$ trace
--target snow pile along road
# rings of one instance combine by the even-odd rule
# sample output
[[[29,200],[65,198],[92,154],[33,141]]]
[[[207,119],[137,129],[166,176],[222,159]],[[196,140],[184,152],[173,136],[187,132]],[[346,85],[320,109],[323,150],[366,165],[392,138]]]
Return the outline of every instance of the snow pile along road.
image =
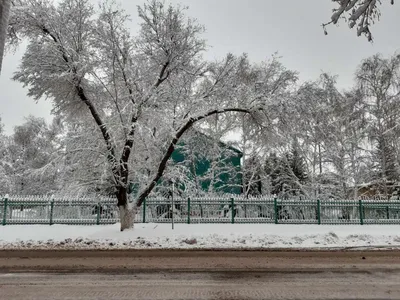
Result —
[[[0,227],[0,249],[136,249],[153,248],[157,249],[224,248],[307,248],[311,249],[320,248],[355,248],[360,247],[383,248],[400,248],[400,225],[375,225],[371,226],[349,225],[342,226],[338,225],[294,225],[250,224],[176,224],[173,231],[170,224],[135,224],[135,229],[119,232],[119,224],[105,226],[81,226],[59,225],[48,226],[42,225],[21,225]]]

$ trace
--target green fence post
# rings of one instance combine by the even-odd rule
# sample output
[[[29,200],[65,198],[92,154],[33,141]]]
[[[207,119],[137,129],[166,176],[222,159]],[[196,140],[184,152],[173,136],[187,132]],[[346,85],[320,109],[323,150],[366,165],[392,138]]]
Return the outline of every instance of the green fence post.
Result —
[[[146,223],[146,197],[143,202],[142,217],[142,223]]]
[[[52,199],[50,203],[50,225],[53,225],[53,217],[54,203],[54,199]]]
[[[8,196],[7,194],[4,199],[4,207],[3,216],[2,225],[5,226],[6,224],[7,212]]]
[[[386,209],[387,219],[390,219],[390,213],[389,206],[386,206]]]
[[[235,222],[234,206],[234,198],[229,199],[231,200],[231,223],[234,224]]]
[[[188,201],[187,205],[188,209],[187,214],[188,212],[187,220],[187,224],[190,224],[191,222],[191,217],[190,219],[191,213],[191,202],[190,197],[188,197]]]
[[[321,204],[319,198],[317,201],[317,215],[318,225],[321,225]]]
[[[360,223],[362,225],[364,225],[364,221],[363,210],[362,200],[359,200],[359,207]]]
[[[101,211],[100,213],[101,208],[100,201],[97,205],[97,212],[96,225],[100,225],[100,223]]]
[[[274,197],[274,210],[275,224],[278,224],[278,210],[277,199],[278,198]]]

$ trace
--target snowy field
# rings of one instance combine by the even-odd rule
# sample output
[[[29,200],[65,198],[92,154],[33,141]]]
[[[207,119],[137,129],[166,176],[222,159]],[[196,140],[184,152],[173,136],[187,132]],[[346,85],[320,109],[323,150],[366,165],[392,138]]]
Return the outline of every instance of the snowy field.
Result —
[[[103,226],[39,225],[21,225],[0,227],[0,249],[128,249],[159,248],[174,249],[203,248],[323,248],[347,248],[368,247],[380,249],[400,248],[400,225],[371,226],[349,225],[344,226],[336,225],[277,225],[255,224],[176,224],[173,231],[170,224],[135,224],[135,229],[122,232],[119,231],[119,224]]]

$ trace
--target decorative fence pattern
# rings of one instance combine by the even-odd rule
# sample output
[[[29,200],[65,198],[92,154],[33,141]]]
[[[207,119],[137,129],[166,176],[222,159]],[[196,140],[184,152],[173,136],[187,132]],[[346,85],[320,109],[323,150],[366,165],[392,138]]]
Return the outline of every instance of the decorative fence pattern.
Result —
[[[400,224],[400,201],[354,200],[287,200],[268,198],[224,198],[197,198],[175,199],[172,206],[172,199],[147,199],[137,213],[135,222],[170,223],[173,216],[175,223],[260,223],[285,224]],[[66,224],[87,225],[114,224],[120,220],[115,198],[59,198],[15,196],[0,198],[0,221],[2,225],[23,224]]]

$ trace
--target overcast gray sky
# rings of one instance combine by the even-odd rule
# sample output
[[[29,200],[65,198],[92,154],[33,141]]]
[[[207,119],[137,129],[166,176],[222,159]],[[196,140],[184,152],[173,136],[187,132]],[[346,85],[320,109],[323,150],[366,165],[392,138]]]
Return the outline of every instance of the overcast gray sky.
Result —
[[[400,22],[400,4],[388,5],[389,0],[383,0],[381,21],[372,28],[375,40],[374,44],[369,44],[364,37],[358,38],[354,30],[349,30],[346,24],[341,23],[339,27],[332,26],[328,28],[329,35],[325,37],[320,25],[330,19],[331,11],[334,6],[330,0],[171,0],[171,2],[189,6],[188,15],[195,18],[206,27],[205,39],[211,47],[206,55],[207,59],[218,59],[224,57],[229,51],[235,54],[248,53],[251,60],[255,62],[268,59],[274,52],[278,52],[284,65],[290,69],[299,71],[301,81],[317,79],[322,71],[339,76],[339,84],[341,88],[347,88],[352,85],[354,71],[361,59],[379,52],[385,55],[391,55],[400,49],[400,38],[399,34]],[[33,99],[26,96],[26,90],[20,84],[9,79],[16,70],[24,49],[21,48],[15,55],[9,54],[4,59],[2,73],[0,77],[0,114],[7,133],[11,133],[14,126],[22,123],[25,116],[31,114],[51,120],[50,112],[51,108],[50,102],[40,101],[36,104]],[[142,4],[145,0],[121,0],[122,5],[132,16],[131,30],[137,33],[138,25],[136,6]]]

